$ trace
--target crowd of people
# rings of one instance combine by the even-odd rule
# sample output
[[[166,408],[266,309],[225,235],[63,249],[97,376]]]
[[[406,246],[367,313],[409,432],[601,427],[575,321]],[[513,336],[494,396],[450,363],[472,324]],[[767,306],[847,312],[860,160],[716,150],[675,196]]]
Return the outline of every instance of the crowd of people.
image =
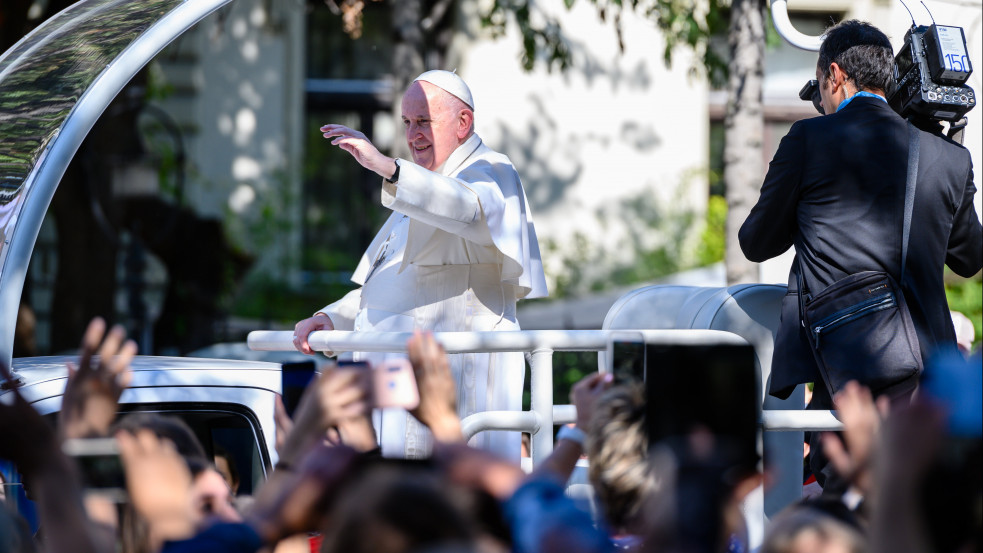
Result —
[[[10,508],[0,509],[0,552],[293,552],[599,552],[603,551],[702,552],[749,551],[740,500],[767,478],[768,469],[737,474],[710,455],[690,455],[649,443],[645,422],[645,396],[638,383],[614,384],[609,374],[593,373],[577,383],[570,394],[578,415],[571,431],[561,433],[551,456],[526,475],[515,463],[464,443],[451,370],[442,347],[427,333],[417,333],[407,345],[421,401],[411,415],[434,433],[434,448],[429,459],[383,458],[369,419],[373,404],[363,370],[329,367],[309,386],[292,420],[279,403],[276,410],[278,460],[267,481],[247,503],[235,497],[234,482],[180,419],[145,413],[119,415],[117,402],[130,377],[128,365],[136,349],[118,326],[105,334],[105,323],[95,319],[83,339],[77,367],[71,365],[57,428],[53,428],[13,389],[0,405],[0,457],[14,462],[41,517],[35,536]],[[842,439],[830,432],[822,437],[830,460],[851,489],[842,496],[827,494],[791,505],[771,521],[760,552],[910,552],[981,551],[980,411],[980,352],[970,361],[957,353],[932,366],[934,377],[911,405],[893,408],[858,384],[851,384],[833,398],[844,425]],[[74,462],[60,447],[67,439],[115,437],[125,476],[126,499],[112,499],[85,488]],[[586,456],[597,509],[594,517],[564,493],[578,460]],[[693,435],[692,451],[702,449]]]

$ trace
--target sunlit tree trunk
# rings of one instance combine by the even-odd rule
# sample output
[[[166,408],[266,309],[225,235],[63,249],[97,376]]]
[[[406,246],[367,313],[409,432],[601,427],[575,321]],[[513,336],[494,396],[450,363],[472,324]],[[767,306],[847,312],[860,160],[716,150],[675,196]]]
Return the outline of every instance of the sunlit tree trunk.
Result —
[[[728,81],[728,103],[725,122],[724,171],[728,209],[726,228],[726,242],[725,261],[728,284],[758,281],[759,277],[756,264],[747,260],[741,250],[738,240],[738,231],[756,200],[764,174],[763,149],[764,120],[762,95],[765,36],[765,2],[761,0],[732,0],[728,37],[731,54]]]
[[[423,9],[421,0],[392,0],[392,23],[395,39],[392,69],[393,73],[393,114],[396,119],[397,129],[402,129],[402,124],[400,119],[402,94],[415,77],[424,71],[423,50],[424,40],[421,24]],[[398,139],[394,141],[391,155],[404,158],[409,158],[409,150],[404,140]]]

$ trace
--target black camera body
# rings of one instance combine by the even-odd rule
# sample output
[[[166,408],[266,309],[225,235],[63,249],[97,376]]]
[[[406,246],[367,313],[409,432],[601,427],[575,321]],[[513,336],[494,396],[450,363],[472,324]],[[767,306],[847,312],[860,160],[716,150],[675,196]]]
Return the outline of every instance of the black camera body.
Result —
[[[972,73],[972,69],[962,28],[934,24],[930,26],[914,26],[906,33],[904,44],[896,56],[894,74],[898,86],[888,97],[890,106],[903,117],[927,120],[956,122],[977,104],[973,89],[964,84]]]

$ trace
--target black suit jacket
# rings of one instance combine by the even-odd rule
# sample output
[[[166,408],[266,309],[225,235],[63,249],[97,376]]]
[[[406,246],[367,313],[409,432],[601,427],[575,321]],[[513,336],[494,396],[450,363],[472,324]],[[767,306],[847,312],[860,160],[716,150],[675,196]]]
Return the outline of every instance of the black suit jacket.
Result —
[[[796,122],[781,142],[765,178],[758,201],[740,230],[739,241],[748,260],[759,262],[781,254],[794,244],[797,261],[789,277],[789,294],[783,299],[782,318],[775,344],[769,393],[785,398],[799,382],[822,382],[804,330],[800,323],[796,273],[800,265],[805,286],[812,295],[849,274],[870,270],[886,271],[899,280],[908,148],[907,123],[879,98],[857,97],[837,113]],[[965,148],[941,136],[921,132],[920,155],[905,277],[902,285],[924,355],[941,344],[955,344],[955,335],[945,296],[943,282],[943,264],[961,276],[972,276],[983,266],[983,232],[972,201],[975,192],[970,155]]]

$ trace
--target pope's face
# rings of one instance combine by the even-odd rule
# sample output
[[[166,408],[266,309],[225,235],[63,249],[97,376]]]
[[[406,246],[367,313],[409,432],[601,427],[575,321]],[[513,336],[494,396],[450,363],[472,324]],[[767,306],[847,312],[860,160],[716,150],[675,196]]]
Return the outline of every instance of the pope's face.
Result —
[[[454,150],[460,145],[459,130],[459,111],[453,109],[454,101],[448,101],[448,93],[427,82],[417,81],[412,83],[402,98],[402,119],[406,134],[406,138],[414,163],[430,170],[435,170],[443,164]]]

